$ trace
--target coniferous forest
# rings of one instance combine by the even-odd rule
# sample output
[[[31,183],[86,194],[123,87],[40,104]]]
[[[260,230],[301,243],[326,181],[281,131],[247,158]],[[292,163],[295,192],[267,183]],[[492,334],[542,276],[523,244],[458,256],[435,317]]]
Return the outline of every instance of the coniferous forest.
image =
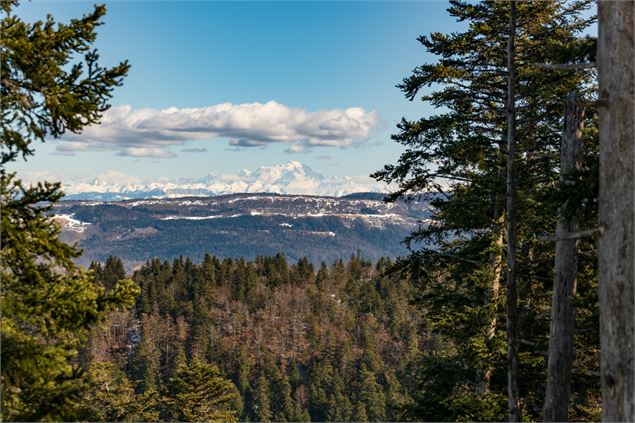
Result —
[[[1,226],[1,420],[6,421],[539,421],[634,421],[634,364],[633,141],[634,2],[571,1],[448,1],[447,15],[463,25],[461,31],[420,35],[418,43],[437,60],[417,65],[398,86],[407,100],[424,102],[433,111],[415,119],[403,118],[391,138],[401,146],[401,156],[370,175],[393,188],[384,201],[427,201],[430,214],[405,240],[409,253],[399,258],[366,259],[363,252],[328,263],[260,255],[253,260],[199,254],[204,260],[182,257],[169,261],[155,258],[128,273],[118,256],[83,267],[77,264],[82,250],[60,241],[61,227],[51,216],[63,195],[60,183],[25,184],[9,166],[36,153],[34,145],[98,124],[130,69],[128,61],[104,68],[93,45],[107,8],[97,5],[90,14],[60,24],[52,18],[29,24],[13,13],[18,0],[1,0],[1,97],[2,120],[0,184]],[[598,25],[598,37],[588,35]]]
[[[207,256],[199,265],[182,258],[171,262],[152,261],[133,273],[132,279],[142,288],[134,310],[112,313],[104,327],[93,332],[82,358],[93,368],[117,372],[125,383],[136,388],[136,395],[148,396],[151,391],[169,396],[171,381],[181,366],[197,361],[215,366],[223,377],[230,380],[232,398],[227,405],[240,421],[403,421],[416,384],[416,364],[426,341],[419,335],[423,322],[420,314],[412,303],[413,285],[405,279],[388,273],[392,263],[386,259],[372,263],[356,257],[315,268],[305,258],[293,264],[278,256],[260,257],[251,262]],[[93,265],[98,282],[108,286],[124,274],[119,259],[111,258],[103,265]],[[185,416],[164,414],[158,401],[155,408],[161,418],[183,420]],[[104,420],[114,420],[115,414],[104,414]],[[115,404],[110,404],[111,412],[118,412]]]
[[[191,420],[172,407],[174,383],[180,368],[203,363],[216,369],[215,377],[228,382],[225,392],[229,399],[219,408],[240,421],[324,421],[505,420],[505,382],[504,339],[493,339],[490,344],[479,343],[483,325],[490,324],[487,315],[473,304],[485,295],[474,287],[472,303],[466,302],[467,292],[435,293],[435,303],[423,301],[430,294],[420,289],[409,273],[386,258],[373,263],[358,256],[315,268],[305,259],[290,264],[279,254],[273,257],[260,257],[252,262],[207,256],[201,264],[182,257],[170,263],[153,260],[132,274],[133,281],[142,288],[134,309],[111,313],[102,327],[94,330],[79,358],[99,382],[85,401],[102,420]],[[576,343],[577,358],[574,367],[572,420],[597,420],[600,402],[597,375],[598,344],[596,299],[584,298],[579,306]],[[526,412],[533,419],[538,418],[543,403],[548,327],[547,294],[530,299],[540,305],[544,316],[535,315],[523,322],[521,337],[537,341],[523,343],[521,366]],[[120,260],[114,257],[91,266],[99,284],[109,288],[126,275]],[[489,365],[490,383],[486,388],[478,366]],[[194,387],[201,383],[193,376],[184,385]],[[443,310],[451,305],[464,311]],[[498,347],[493,354],[487,348]]]

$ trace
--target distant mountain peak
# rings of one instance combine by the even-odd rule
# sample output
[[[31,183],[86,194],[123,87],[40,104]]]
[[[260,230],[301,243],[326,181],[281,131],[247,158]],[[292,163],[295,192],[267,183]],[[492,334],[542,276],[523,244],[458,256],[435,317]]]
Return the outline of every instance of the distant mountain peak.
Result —
[[[211,172],[201,178],[183,178],[176,180],[163,180],[144,181],[116,172],[111,172],[86,181],[77,180],[64,183],[64,189],[67,194],[67,199],[96,199],[101,200],[112,199],[169,198],[188,196],[214,196],[224,194],[265,192],[266,193],[339,196],[364,191],[387,192],[386,186],[375,181],[367,176],[325,177],[299,161],[294,160],[271,166],[262,166],[253,171],[244,168],[237,174],[222,175]]]
[[[306,166],[300,162],[298,161],[293,160],[286,163],[277,165],[277,166],[281,167],[290,168],[305,168]]]
[[[297,161],[290,161],[288,162],[271,166],[261,166],[257,169],[256,173],[271,172],[276,172],[280,171],[285,172],[291,172],[304,173],[305,170],[309,168],[303,164]]]

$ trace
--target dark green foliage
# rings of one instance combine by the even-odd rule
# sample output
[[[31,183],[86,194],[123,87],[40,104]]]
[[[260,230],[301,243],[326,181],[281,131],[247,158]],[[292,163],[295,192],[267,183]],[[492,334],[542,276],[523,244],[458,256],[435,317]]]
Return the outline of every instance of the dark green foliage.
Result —
[[[4,220],[7,216],[6,207],[3,214],[3,265],[2,280],[3,302],[2,339],[3,415],[7,420],[22,419],[30,420],[72,418],[74,401],[80,396],[85,384],[82,372],[73,362],[80,344],[85,341],[91,326],[102,320],[106,312],[114,308],[131,305],[138,288],[129,280],[120,281],[113,291],[108,292],[93,283],[91,275],[76,267],[58,251],[41,250],[49,255],[50,261],[35,264],[36,258],[26,254],[27,250],[21,249],[18,257],[11,241],[20,241],[12,236],[12,229]],[[54,234],[49,238],[44,238],[42,233],[34,232],[33,235],[56,247]],[[24,269],[25,272],[11,273],[9,269]],[[47,222],[45,216],[39,216],[40,222]],[[59,267],[53,270],[53,263]]]
[[[291,386],[285,374],[277,367],[275,367],[270,378],[271,384],[270,388],[272,409],[272,420],[277,422],[288,421],[292,421],[294,414],[294,408],[291,396]]]
[[[261,374],[258,378],[255,388],[253,392],[253,397],[251,403],[252,416],[254,421],[263,422],[268,422],[272,421],[272,417],[270,397],[270,384],[265,374]]]
[[[118,258],[111,256],[109,256],[103,266],[98,262],[92,262],[89,267],[89,270],[92,270],[95,278],[95,281],[108,289],[112,288],[116,283],[118,281],[126,277],[125,270],[122,261]]]
[[[237,393],[234,385],[222,376],[217,367],[194,360],[188,362],[184,360],[175,365],[174,373],[160,391],[153,388],[143,389],[139,392],[135,392],[132,383],[126,374],[115,363],[94,361],[89,368],[90,386],[80,404],[78,416],[89,421],[210,421],[236,421],[236,406]]]
[[[377,378],[374,372],[368,369],[365,364],[362,364],[359,373],[360,377],[359,390],[359,397],[364,406],[364,412],[368,417],[368,421],[386,421],[386,399],[382,388],[377,382]]]
[[[181,258],[170,263],[153,260],[135,272],[132,277],[142,288],[137,305],[137,317],[127,322],[129,333],[138,333],[138,338],[130,337],[128,358],[118,364],[135,386],[137,395],[159,391],[164,398],[161,419],[183,419],[173,401],[176,394],[173,381],[185,361],[195,360],[219,367],[234,383],[237,397],[230,403],[239,420],[260,421],[346,421],[362,417],[376,421],[407,419],[402,409],[413,400],[411,395],[416,383],[412,370],[420,353],[419,314],[409,303],[413,288],[408,281],[385,274],[392,264],[387,258],[374,264],[355,255],[347,262],[338,261],[330,266],[324,264],[316,271],[305,258],[292,265],[281,255],[271,257],[262,256],[251,262],[206,256],[200,265]]]
[[[235,387],[231,382],[223,378],[217,366],[203,363],[195,359],[189,363],[178,366],[175,376],[170,379],[166,390],[168,396],[163,399],[165,406],[165,418],[169,421],[196,422],[230,422],[237,421],[236,412],[232,407],[232,401],[237,395]]]
[[[25,159],[33,154],[32,142],[59,137],[67,131],[80,132],[85,125],[96,123],[106,109],[113,89],[120,84],[129,67],[125,62],[113,68],[99,67],[97,52],[89,50],[96,37],[96,29],[105,12],[105,7],[99,6],[91,13],[67,24],[57,23],[50,16],[43,22],[25,23],[11,12],[17,2],[2,0],[0,28],[0,67],[2,71],[0,93],[1,127],[0,207],[2,211],[0,234],[2,241],[0,273],[2,321],[2,420],[71,420],[77,416],[77,401],[89,386],[76,357],[91,328],[103,319],[109,310],[130,305],[139,290],[129,279],[112,280],[107,289],[94,283],[93,274],[82,270],[73,262],[80,255],[77,249],[60,241],[60,226],[49,216],[53,206],[62,196],[59,184],[46,182],[27,187],[12,173],[7,172],[6,165],[20,157]]]
[[[128,62],[124,62],[113,68],[103,68],[98,64],[99,54],[90,48],[96,37],[96,28],[106,11],[105,6],[96,6],[93,12],[78,19],[72,19],[68,24],[56,23],[51,15],[44,21],[26,23],[11,12],[16,2],[4,0],[2,5],[3,17],[0,24],[2,80],[0,102],[2,113],[2,150],[0,162],[3,166],[21,156],[25,158],[33,154],[31,144],[35,141],[44,141],[47,137],[58,138],[67,131],[78,133],[87,125],[98,123],[103,112],[108,109],[113,89],[120,85],[129,68]],[[83,60],[76,60],[78,55],[83,55]]]
[[[481,374],[457,347],[446,334],[454,332],[473,339],[465,351],[485,351],[471,325],[483,318],[467,307],[463,316],[444,313],[442,309],[471,291],[445,292],[428,314],[425,326],[419,312],[408,303],[414,293],[420,293],[409,280],[387,272],[393,264],[385,258],[374,264],[354,255],[348,263],[339,261],[330,266],[324,265],[309,279],[315,282],[298,285],[293,276],[298,274],[301,263],[289,266],[282,257],[260,257],[254,262],[207,257],[201,264],[188,263],[188,259],[179,259],[171,263],[152,260],[132,276],[143,288],[137,310],[140,340],[131,344],[132,353],[125,367],[130,377],[138,382],[138,393],[160,390],[165,393],[182,357],[197,357],[219,366],[234,381],[240,396],[233,404],[240,420],[276,421],[321,420],[338,421],[356,419],[403,421],[424,413],[432,420],[504,420],[506,396],[492,389],[477,396],[469,390],[482,381]],[[587,342],[595,342],[597,333],[592,330],[598,315],[585,307],[579,317],[585,328],[579,339],[581,351],[579,368],[586,372],[576,377],[579,390],[577,413],[592,416],[594,392]],[[542,362],[524,367],[525,389],[539,391],[540,375]],[[491,386],[505,386],[504,371],[493,371]],[[443,328],[443,332],[421,337],[418,327],[427,330],[432,327]],[[192,303],[196,304],[187,320],[181,314]],[[245,283],[255,295],[235,296],[234,292],[245,292]],[[473,295],[483,295],[484,288],[475,287]],[[525,363],[532,364],[531,356],[524,355]],[[424,373],[416,371],[423,364]]]
[[[85,395],[82,402],[82,416],[90,421],[156,421],[159,417],[159,396],[157,391],[149,390],[141,394],[136,394],[130,382],[126,376],[115,364],[107,362],[96,362],[91,365],[89,372],[92,386]]]
[[[393,139],[406,147],[397,164],[386,166],[373,177],[398,185],[388,199],[428,197],[434,209],[431,223],[422,226],[407,239],[412,253],[397,266],[418,286],[418,299],[426,324],[426,348],[420,362],[418,393],[409,417],[427,420],[505,420],[507,393],[504,302],[505,212],[507,56],[509,1],[468,2],[452,0],[448,9],[449,14],[465,24],[461,31],[449,34],[435,33],[418,38],[425,49],[439,58],[437,63],[420,65],[399,86],[410,101],[422,92],[422,99],[438,109],[437,114],[414,121],[402,120]],[[544,393],[549,321],[555,245],[539,240],[536,235],[555,232],[556,209],[567,198],[585,218],[585,225],[595,226],[595,165],[597,158],[596,137],[592,113],[587,116],[585,168],[571,178],[576,182],[564,189],[558,185],[559,154],[565,96],[574,91],[590,97],[594,91],[593,73],[587,70],[547,71],[535,64],[592,60],[594,40],[580,35],[595,20],[581,13],[590,7],[590,1],[547,1],[517,2],[516,79],[518,227],[517,272],[519,315],[520,390],[522,414],[531,419],[540,419]],[[586,382],[575,381],[572,390],[582,405],[571,412],[570,419],[592,419],[599,395],[599,380],[588,378],[597,366],[597,340],[589,337],[577,344],[575,370]],[[594,295],[595,266],[589,262],[579,276],[580,298]],[[596,314],[596,305],[586,302],[577,319],[586,318]],[[593,255],[593,247],[587,244],[584,248]]]

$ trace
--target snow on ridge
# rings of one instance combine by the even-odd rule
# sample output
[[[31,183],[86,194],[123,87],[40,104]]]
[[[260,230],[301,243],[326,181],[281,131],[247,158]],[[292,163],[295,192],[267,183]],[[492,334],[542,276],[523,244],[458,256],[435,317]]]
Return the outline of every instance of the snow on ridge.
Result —
[[[312,235],[328,237],[335,237],[336,235],[336,233],[332,231],[305,231],[309,234]]]
[[[74,218],[75,214],[71,213],[72,214],[57,214],[53,216],[54,221],[55,220],[66,229],[76,232],[80,233],[85,231],[86,227],[92,224],[88,222],[84,222]]]
[[[163,217],[159,220],[206,220],[224,218],[233,218],[245,216],[244,214],[235,214],[231,215],[219,215],[197,216],[189,216],[171,215]]]
[[[362,221],[366,224],[373,227],[384,227],[385,224],[413,224],[417,223],[414,219],[405,217],[401,215],[392,213],[378,214],[361,214],[353,213],[329,212],[325,211],[319,212],[309,212],[303,213],[293,212],[285,213],[273,211],[261,210],[250,210],[247,212],[228,215],[220,214],[216,215],[196,216],[174,215],[161,216],[160,220],[166,221],[169,220],[190,220],[195,221],[217,219],[229,219],[241,217],[285,217],[294,219],[309,218],[335,217],[351,221]],[[284,222],[277,225],[282,227],[293,228],[293,224]]]
[[[387,186],[374,180],[367,176],[336,176],[326,177],[314,171],[309,167],[297,161],[271,166],[262,166],[254,171],[244,170],[237,174],[218,175],[211,172],[200,178],[183,178],[172,180],[167,179],[147,181],[118,172],[108,172],[95,178],[67,180],[63,184],[64,191],[73,199],[102,199],[107,197],[117,199],[173,198],[191,196],[214,196],[241,193],[253,193],[295,195],[339,196],[360,192],[388,192]]]

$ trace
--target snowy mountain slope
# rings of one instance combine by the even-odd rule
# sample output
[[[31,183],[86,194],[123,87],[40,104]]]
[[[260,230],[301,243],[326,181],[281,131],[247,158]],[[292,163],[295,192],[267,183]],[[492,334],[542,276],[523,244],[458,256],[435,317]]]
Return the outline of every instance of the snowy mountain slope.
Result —
[[[357,192],[387,192],[386,186],[377,182],[366,176],[352,177],[326,177],[297,161],[292,161],[287,163],[269,167],[264,166],[252,171],[244,170],[237,174],[219,175],[211,173],[200,178],[184,178],[175,180],[145,181],[116,172],[112,172],[90,180],[75,180],[64,183],[63,187],[69,200],[96,200],[107,201],[149,198],[172,198],[188,196],[212,196],[236,193],[265,193],[340,196]]]

